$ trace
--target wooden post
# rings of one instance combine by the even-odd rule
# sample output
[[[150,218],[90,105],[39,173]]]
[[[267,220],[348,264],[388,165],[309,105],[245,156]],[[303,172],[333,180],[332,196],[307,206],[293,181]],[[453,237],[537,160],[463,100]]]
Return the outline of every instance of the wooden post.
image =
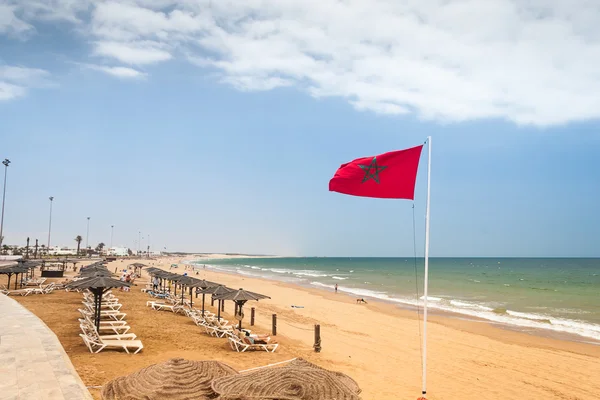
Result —
[[[211,306],[214,306],[214,299],[211,295]]]
[[[225,301],[224,299],[221,303],[221,311],[223,311],[224,313],[225,309]]]
[[[314,333],[315,337],[314,342],[314,348],[315,352],[319,353],[321,350],[321,341],[320,330],[320,326],[319,324],[315,324],[315,329]]]
[[[250,325],[253,326],[254,326],[255,318],[255,309],[253,306],[251,309],[251,314]]]
[[[272,314],[272,335],[275,336],[277,335],[277,314]]]

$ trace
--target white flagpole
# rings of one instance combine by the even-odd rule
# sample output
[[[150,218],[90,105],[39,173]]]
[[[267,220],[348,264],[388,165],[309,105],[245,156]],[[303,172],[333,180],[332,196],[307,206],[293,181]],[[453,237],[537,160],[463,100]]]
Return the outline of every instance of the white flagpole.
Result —
[[[427,320],[428,288],[429,249],[429,238],[430,216],[430,189],[431,167],[431,136],[427,137],[428,147],[428,159],[427,182],[426,222],[425,241],[425,260],[424,283],[424,306],[423,321],[424,325],[423,334],[423,349],[422,358],[423,356],[422,365],[423,370],[422,373],[422,394],[426,396],[426,378],[427,344]]]

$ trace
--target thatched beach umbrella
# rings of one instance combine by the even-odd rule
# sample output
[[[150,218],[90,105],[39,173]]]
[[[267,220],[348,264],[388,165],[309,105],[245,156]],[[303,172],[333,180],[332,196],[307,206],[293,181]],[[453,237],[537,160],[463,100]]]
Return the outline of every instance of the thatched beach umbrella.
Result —
[[[150,272],[151,276],[155,276],[161,279],[161,285],[164,292],[166,289],[166,280],[170,279],[174,274],[168,272],[157,268],[155,269],[154,269]]]
[[[35,269],[36,267],[42,264],[41,261],[40,261],[39,261],[17,260],[19,266],[24,268],[28,268],[28,269],[30,273],[30,278],[33,278],[35,274],[34,275]]]
[[[217,283],[208,281],[202,279],[197,287],[201,289],[202,290],[196,290],[196,299],[199,293],[203,294],[202,295],[202,316],[204,316],[204,312],[205,296],[208,293],[212,294],[212,292],[206,291],[207,289],[211,288],[215,288],[219,286],[224,286]]]
[[[227,399],[246,398],[254,400],[270,400],[274,399],[285,400],[360,400],[359,394],[361,390],[353,379],[342,373],[329,371],[299,358],[282,367],[264,368],[248,373],[215,379],[212,384],[213,391],[219,395],[219,399]]]
[[[29,268],[27,267],[19,266],[15,266],[17,267],[13,267],[12,269],[16,276],[15,279],[15,289],[17,289],[17,284],[21,281],[20,287],[21,286],[22,288],[22,275],[29,272]],[[21,279],[20,281],[19,279],[19,275],[21,275]]]
[[[221,300],[231,300],[235,302],[235,313],[234,311],[235,318],[239,320],[239,329],[242,329],[242,324],[243,314],[242,309],[244,304],[248,301],[253,300],[257,301],[261,299],[270,299],[270,297],[265,295],[260,294],[244,290],[245,289],[240,288],[239,290],[234,290],[224,294],[216,296],[216,299]]]
[[[98,273],[106,274],[110,274],[109,276],[113,275],[106,267],[102,266],[91,266],[93,267],[88,267],[81,270],[79,274],[79,276],[93,276]]]
[[[211,387],[213,379],[237,375],[238,373],[231,367],[226,364],[215,361],[192,361],[179,358],[175,358],[162,363],[149,366],[126,376],[113,379],[103,386],[102,393],[102,400],[160,400],[164,399],[175,400],[185,400],[192,399],[203,400],[214,399],[216,396]]]
[[[140,270],[139,274],[141,277],[141,269],[148,266],[146,264],[138,263],[135,263],[131,264],[127,267],[133,267],[134,269],[134,274],[137,274],[138,272],[138,270]]]
[[[159,287],[162,287],[163,280],[162,275],[165,271],[161,270],[161,269],[153,267],[150,267],[145,270],[148,272],[148,273],[152,278],[157,277],[161,280],[160,281]]]
[[[200,279],[200,283],[201,282],[197,287],[197,288],[202,289],[206,289],[206,288],[219,286],[220,284],[218,283],[207,281],[204,279]],[[201,290],[197,290],[196,293],[196,298],[199,296],[197,295],[201,293]]]
[[[193,289],[196,288],[200,287],[201,289],[205,283],[205,281],[194,278],[192,277],[186,276],[182,278],[184,279],[179,279],[179,282],[182,286],[182,303],[183,301],[183,296],[184,292],[183,287],[184,286],[190,290],[190,307],[194,306],[193,305]]]
[[[213,299],[217,299],[217,295],[218,296],[231,292],[235,290],[223,285],[217,285],[219,286],[209,287],[200,291],[203,295],[202,302],[202,316],[204,316],[205,307],[204,298],[204,294],[211,294]],[[218,320],[220,320],[221,304],[222,300],[218,300]]]
[[[175,288],[174,295],[176,295],[177,289],[177,284],[181,285],[181,290],[183,293],[183,287],[185,284],[185,282],[190,282],[191,277],[190,277],[186,275],[175,274],[171,274],[170,278],[169,279],[173,282],[175,283]],[[182,296],[183,298],[183,294],[182,292]]]
[[[94,295],[95,304],[94,313],[96,327],[99,332],[102,298],[103,294],[111,288],[131,286],[128,283],[108,277],[102,276],[100,275],[74,282],[66,286],[72,288],[87,289],[91,291]]]
[[[13,274],[16,275],[15,280],[15,289],[17,289],[18,277],[19,274],[22,274],[30,270],[29,269],[29,268],[24,267],[14,264],[11,265],[6,267],[6,266],[1,269],[0,270],[0,274],[4,274],[8,276],[7,289],[10,289],[10,284],[11,278]]]

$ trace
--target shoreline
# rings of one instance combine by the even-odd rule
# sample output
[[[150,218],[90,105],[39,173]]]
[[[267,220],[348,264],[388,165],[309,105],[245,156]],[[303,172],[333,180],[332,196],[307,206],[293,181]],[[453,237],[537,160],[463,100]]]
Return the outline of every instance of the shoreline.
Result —
[[[428,321],[432,321],[432,317],[439,317],[443,319],[449,319],[481,324],[487,324],[491,327],[499,328],[511,332],[520,333],[536,337],[568,342],[585,344],[600,347],[600,339],[596,339],[585,336],[567,332],[560,332],[542,328],[521,326],[503,322],[495,321],[467,314],[434,308],[428,308]],[[273,278],[257,276],[250,276],[230,271],[218,270],[208,265],[206,269],[216,274],[221,274],[249,279],[263,280],[293,287],[299,287],[307,290],[332,294],[326,287],[317,287],[308,283],[304,284],[299,282],[290,282]],[[364,295],[363,297],[369,300],[369,303],[385,304],[406,312],[416,313],[418,310],[417,306]],[[267,258],[260,256],[253,257],[222,255],[213,254],[205,259],[182,259],[180,263],[192,266],[199,271],[205,270],[200,266],[195,266],[192,262],[242,258]],[[357,296],[347,292],[339,291],[337,296],[345,296],[349,299],[355,300]],[[268,257],[271,258],[283,258],[278,256]]]

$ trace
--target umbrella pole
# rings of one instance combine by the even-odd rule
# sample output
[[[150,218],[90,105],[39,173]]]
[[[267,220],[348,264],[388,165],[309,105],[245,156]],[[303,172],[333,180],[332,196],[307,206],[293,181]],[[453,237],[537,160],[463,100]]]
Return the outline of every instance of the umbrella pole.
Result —
[[[221,304],[221,302],[222,300],[219,299],[218,302],[218,321],[220,321]]]
[[[205,304],[205,293],[202,293],[202,315],[204,318]]]
[[[102,293],[102,289],[98,290],[97,288],[95,292],[94,291],[95,297],[96,306],[95,313],[95,320],[97,331],[100,332],[100,314]]]
[[[241,316],[242,312],[242,304],[239,304],[238,309],[238,313],[240,314],[239,325],[239,330],[242,330],[242,320]]]
[[[8,275],[8,283],[7,288],[10,289],[10,282],[12,274],[10,273],[6,275]]]
[[[193,288],[190,287],[190,308],[192,308],[193,304]]]

